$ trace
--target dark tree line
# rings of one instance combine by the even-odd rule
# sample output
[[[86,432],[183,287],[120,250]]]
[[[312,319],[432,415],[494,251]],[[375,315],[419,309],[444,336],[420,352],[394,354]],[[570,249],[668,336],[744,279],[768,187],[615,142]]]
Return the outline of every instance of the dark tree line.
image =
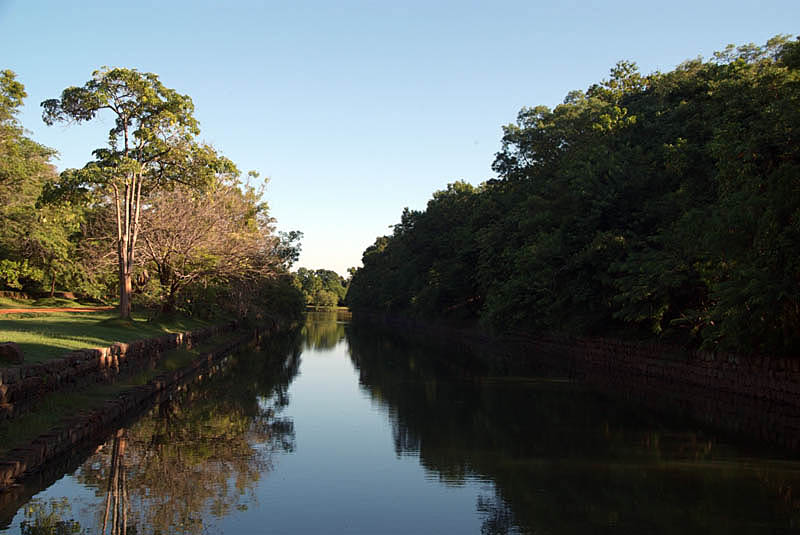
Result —
[[[572,91],[554,110],[543,106],[522,109],[515,124],[504,126],[503,145],[492,166],[499,177],[475,187],[459,181],[434,194],[424,211],[405,210],[392,235],[380,237],[363,254],[363,265],[352,279],[348,297],[350,307],[480,324],[495,331],[653,337],[697,345],[787,354],[800,348],[800,42],[777,36],[764,46],[731,46],[708,61],[689,60],[667,73],[639,74],[634,63],[622,62],[612,68],[610,78],[583,91]]]

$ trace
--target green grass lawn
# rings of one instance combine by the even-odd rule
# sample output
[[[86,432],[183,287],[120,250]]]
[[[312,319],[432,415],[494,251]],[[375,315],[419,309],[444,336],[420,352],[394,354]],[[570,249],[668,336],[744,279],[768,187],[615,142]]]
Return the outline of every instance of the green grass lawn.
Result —
[[[19,308],[74,307],[78,308],[83,307],[90,307],[103,306],[103,303],[96,303],[85,301],[80,301],[55,297],[45,297],[34,299],[21,299],[6,297],[0,297],[0,309],[7,308]]]
[[[144,371],[132,376],[123,377],[113,384],[93,386],[80,391],[70,392],[55,392],[48,395],[36,405],[35,411],[9,421],[0,423],[0,456],[14,448],[27,444],[40,435],[48,431],[62,421],[74,417],[79,411],[100,408],[105,400],[112,399],[129,388],[145,384],[159,374],[168,371],[173,371],[188,365],[193,359],[219,345],[228,338],[239,334],[232,334],[220,334],[189,350],[181,348],[166,353],[156,369]]]
[[[169,333],[191,330],[210,324],[206,321],[177,316],[150,321],[143,315],[134,314],[133,321],[118,320],[116,311],[68,313],[25,313],[4,315],[0,316],[0,342],[12,341],[18,343],[27,363],[41,362],[58,357],[71,350],[93,347],[105,347],[117,342],[129,342],[137,339],[154,337]]]

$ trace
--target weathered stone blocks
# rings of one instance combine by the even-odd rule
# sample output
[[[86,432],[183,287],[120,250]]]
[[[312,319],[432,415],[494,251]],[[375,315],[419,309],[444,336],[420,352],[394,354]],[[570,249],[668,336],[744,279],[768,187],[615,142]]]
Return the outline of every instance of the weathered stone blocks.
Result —
[[[215,334],[235,329],[236,323],[232,322],[224,325],[201,329],[188,333],[166,334],[157,338],[140,340],[129,343],[116,343],[109,347],[84,349],[68,352],[63,357],[40,364],[0,367],[0,403],[7,403],[14,399],[14,409],[10,414],[8,410],[0,411],[0,418],[15,417],[29,410],[42,395],[59,389],[79,387],[84,385],[101,382],[114,382],[120,374],[141,370],[154,366],[162,352],[174,349],[187,342],[196,343]]]
[[[24,359],[22,351],[19,346],[19,345],[13,342],[0,343],[0,363],[15,364],[19,364],[23,363]]]

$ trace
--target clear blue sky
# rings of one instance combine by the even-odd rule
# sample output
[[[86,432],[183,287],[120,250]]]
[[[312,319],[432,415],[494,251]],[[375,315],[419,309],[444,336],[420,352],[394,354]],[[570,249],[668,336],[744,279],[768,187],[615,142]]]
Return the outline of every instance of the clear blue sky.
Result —
[[[59,168],[80,167],[91,158],[91,150],[104,144],[109,124],[46,127],[41,121],[39,103],[71,85],[82,85],[100,65],[131,67],[158,74],[166,85],[193,97],[204,140],[213,144],[245,171],[253,169],[270,178],[266,196],[280,229],[305,232],[300,266],[332,268],[341,274],[359,263],[363,250],[398,221],[403,207],[422,209],[433,192],[460,178],[476,184],[493,176],[490,166],[500,141],[502,125],[513,122],[521,106],[557,105],[571,89],[582,89],[606,77],[610,68],[621,59],[636,61],[644,73],[669,70],[685,59],[709,56],[729,43],[764,43],[771,35],[800,33],[800,1],[659,2],[633,1],[558,2],[384,1],[275,2],[237,1],[139,1],[133,2],[0,0],[0,69],[13,69],[30,94],[21,118],[36,140],[60,152]]]

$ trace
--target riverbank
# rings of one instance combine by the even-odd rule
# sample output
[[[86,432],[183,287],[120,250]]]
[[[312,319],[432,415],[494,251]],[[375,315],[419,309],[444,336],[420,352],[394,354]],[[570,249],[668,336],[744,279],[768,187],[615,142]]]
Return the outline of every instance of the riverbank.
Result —
[[[641,343],[601,338],[549,338],[520,335],[494,337],[482,332],[405,318],[356,312],[354,319],[424,337],[434,343],[460,346],[483,355],[487,365],[499,368],[557,368],[574,379],[590,383],[608,394],[626,399],[653,409],[685,417],[723,431],[794,450],[800,449],[800,361],[794,359],[705,352],[652,343]]]
[[[0,316],[0,343],[14,342],[22,353],[23,364],[42,363],[49,360],[62,357],[65,352],[90,347],[109,346],[116,342],[129,343],[138,339],[151,338],[167,334],[190,331],[211,325],[211,321],[176,315],[152,317],[150,312],[135,313],[130,320],[121,320],[115,311],[93,311],[69,312],[62,310],[47,313],[29,309],[22,312]],[[11,364],[0,359],[0,369]],[[228,321],[233,318],[216,319],[217,323]]]
[[[240,326],[235,320],[183,332],[161,334],[156,337],[140,338],[129,343],[117,342],[105,347],[90,347],[64,353],[58,358],[52,358],[44,362],[11,366],[0,368],[0,420],[15,418],[31,410],[43,396],[56,391],[73,390],[91,384],[103,383],[108,384],[125,374],[131,374],[155,367],[163,353],[183,347],[187,349],[211,337],[236,330]],[[143,331],[126,332],[128,336],[142,335]]]
[[[68,453],[78,446],[103,435],[113,423],[147,408],[185,381],[211,373],[220,361],[237,350],[257,341],[263,336],[276,332],[278,325],[273,323],[267,327],[248,329],[240,335],[225,340],[212,349],[203,351],[186,365],[178,369],[159,373],[145,384],[123,389],[108,399],[96,401],[93,406],[63,420],[25,445],[7,452],[0,460],[0,491],[8,488],[20,480],[41,469],[47,464]]]

